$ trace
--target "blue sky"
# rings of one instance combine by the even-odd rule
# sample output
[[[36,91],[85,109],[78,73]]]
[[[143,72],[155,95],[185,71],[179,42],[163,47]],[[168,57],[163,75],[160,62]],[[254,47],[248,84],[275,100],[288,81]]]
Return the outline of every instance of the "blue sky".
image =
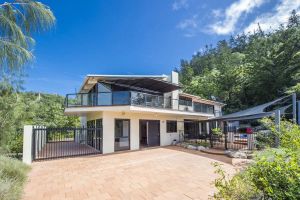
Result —
[[[28,76],[25,80],[25,90],[61,94],[72,93],[79,88],[86,74],[167,74],[173,69],[180,66],[180,59],[190,59],[195,52],[200,51],[207,44],[215,45],[218,40],[227,39],[230,35],[253,30],[258,22],[264,30],[269,31],[270,27],[275,28],[281,23],[285,23],[291,9],[300,9],[300,0],[173,0],[90,0],[85,2],[72,0],[56,1],[41,1],[50,6],[57,19],[55,28],[51,32],[35,34],[36,44],[34,49],[35,61],[26,71]]]

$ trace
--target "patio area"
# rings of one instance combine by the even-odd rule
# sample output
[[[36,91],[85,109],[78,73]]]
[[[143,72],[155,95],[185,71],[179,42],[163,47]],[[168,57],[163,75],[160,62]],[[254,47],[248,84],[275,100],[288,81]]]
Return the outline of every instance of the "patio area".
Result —
[[[62,142],[58,141],[59,142],[54,142],[46,143],[43,148],[39,151],[36,152],[35,158],[36,160],[43,159],[59,158],[61,157],[74,156],[92,154],[96,154],[101,152],[89,145],[77,143],[72,141],[66,141]]]
[[[180,147],[160,148],[147,149],[139,151],[118,153],[107,155],[100,155],[62,159],[39,162],[32,163],[32,170],[29,175],[29,179],[26,185],[23,197],[24,200],[45,199],[43,200],[66,199],[124,199],[207,199],[215,190],[212,183],[217,176],[211,164],[213,162],[221,162],[225,171],[231,174],[235,171],[233,165],[227,164],[229,160],[223,160],[212,155],[205,155],[189,153],[188,151],[180,151]]]

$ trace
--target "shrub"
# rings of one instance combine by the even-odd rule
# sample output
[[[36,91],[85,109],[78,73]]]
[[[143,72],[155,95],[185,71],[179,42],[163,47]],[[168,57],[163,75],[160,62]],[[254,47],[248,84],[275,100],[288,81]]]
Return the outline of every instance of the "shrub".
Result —
[[[274,147],[274,145],[270,142],[275,140],[274,139],[276,136],[279,140],[280,147],[289,149],[293,151],[298,151],[300,148],[300,127],[296,124],[294,124],[288,121],[282,121],[280,125],[280,129],[277,129],[277,128],[274,122],[270,119],[266,118],[262,120],[262,122],[266,128],[267,128],[272,132],[268,134],[267,134],[265,139],[271,143],[268,146]],[[265,144],[267,145],[267,141]]]
[[[278,136],[271,131],[269,130],[261,130],[256,132],[256,137],[255,144],[257,149],[263,149],[269,147],[273,148],[274,147],[276,146],[276,137]]]
[[[251,182],[255,185],[258,190],[262,192],[264,199],[300,199],[300,160],[296,153],[292,151],[285,149],[268,149],[257,156],[255,160],[255,164],[251,166],[247,169],[247,173],[249,173],[251,178]]]
[[[16,133],[12,133],[8,142],[8,143],[7,147],[8,146],[10,154],[11,153],[22,153],[23,149],[23,134],[19,132]]]
[[[280,145],[281,147],[289,149],[293,151],[299,151],[300,149],[300,128],[298,125],[285,121],[284,121],[281,123],[279,135]]]
[[[230,179],[225,177],[224,173],[220,168],[216,171],[221,177],[215,180],[215,185],[219,191],[214,195],[214,199],[288,199],[286,200],[300,199],[300,130],[299,126],[287,121],[283,121],[279,130],[272,121],[267,119],[264,122],[271,132],[267,136],[273,136],[269,138],[265,137],[265,143],[269,140],[272,142],[275,135],[279,140],[280,148],[268,148],[256,154],[255,158],[255,162],[243,171],[237,174]],[[271,143],[270,146],[275,143]]]
[[[210,147],[210,143],[205,141],[198,141],[197,144],[198,146],[209,147]]]
[[[213,164],[216,169],[215,173],[217,173],[220,177],[215,180],[214,184],[215,186],[218,190],[218,192],[214,194],[213,198],[219,200],[223,199],[228,200],[233,200],[231,199],[237,200],[258,199],[262,196],[260,191],[256,189],[255,185],[251,182],[251,179],[248,172],[241,172],[237,174],[231,178],[227,175],[225,173],[222,169],[220,164],[218,163],[213,163]]]
[[[11,200],[20,199],[23,188],[23,186],[26,180],[26,175],[30,168],[26,165],[20,161],[0,155],[0,199],[3,200]]]
[[[213,128],[212,130],[212,134],[218,137],[222,137],[223,134],[221,129],[219,128]]]
[[[198,146],[209,147],[210,145],[210,143],[206,141],[200,140],[191,140],[186,142],[191,145]]]

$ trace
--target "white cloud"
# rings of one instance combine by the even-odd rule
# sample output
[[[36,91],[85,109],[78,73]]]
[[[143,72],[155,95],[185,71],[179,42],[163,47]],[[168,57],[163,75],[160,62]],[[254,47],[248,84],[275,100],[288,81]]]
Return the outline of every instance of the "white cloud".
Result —
[[[177,28],[184,29],[193,28],[197,28],[198,26],[197,19],[197,15],[195,15],[191,18],[183,20],[178,23]]]
[[[173,4],[172,5],[172,9],[176,11],[181,9],[184,8],[188,8],[189,4],[188,5],[188,0],[175,0]]]
[[[209,27],[211,32],[222,35],[229,34],[235,31],[237,23],[241,16],[244,14],[250,13],[252,11],[256,8],[260,6],[268,0],[238,0],[232,4],[227,8],[226,8],[223,19],[219,20],[210,26]],[[213,11],[213,15],[216,16],[217,13],[217,15],[221,15],[221,11]]]
[[[185,32],[184,35],[186,37],[192,37],[196,35],[198,30],[198,25],[199,21],[198,19],[198,15],[195,15],[190,18],[186,19],[185,19],[179,22],[176,27],[184,31]]]
[[[277,28],[281,24],[286,24],[290,15],[292,10],[295,9],[295,10],[299,10],[300,6],[300,0],[281,0],[279,4],[277,5],[276,6],[273,12],[266,13],[259,16],[247,27],[243,30],[247,33],[247,32],[251,32],[257,29],[258,27],[258,22],[261,28],[261,29],[265,31]]]
[[[212,10],[212,12],[213,16],[217,18],[222,16],[223,14],[222,15],[222,10],[219,9],[216,9]]]

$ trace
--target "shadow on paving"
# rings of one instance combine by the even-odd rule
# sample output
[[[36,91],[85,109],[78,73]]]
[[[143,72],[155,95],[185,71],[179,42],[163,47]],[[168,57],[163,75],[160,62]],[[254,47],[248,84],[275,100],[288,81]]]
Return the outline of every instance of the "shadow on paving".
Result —
[[[174,146],[170,146],[166,147],[163,147],[171,150],[174,150],[188,153],[192,154],[197,155],[208,158],[225,163],[232,165],[232,158],[230,158],[225,155],[218,155],[206,153],[200,151],[187,149],[182,147]]]

